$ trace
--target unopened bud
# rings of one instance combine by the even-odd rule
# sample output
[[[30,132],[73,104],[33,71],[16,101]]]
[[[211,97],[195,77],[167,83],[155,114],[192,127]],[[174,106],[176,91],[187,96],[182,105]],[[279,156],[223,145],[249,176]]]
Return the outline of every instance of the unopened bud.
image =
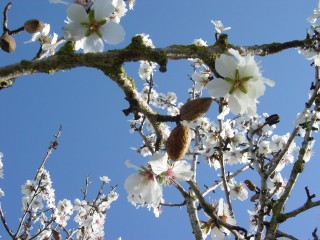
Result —
[[[279,115],[275,114],[271,115],[265,119],[267,124],[270,126],[276,124],[280,122],[280,118]]]
[[[8,53],[13,53],[11,52],[15,51],[16,47],[16,43],[13,37],[7,34],[5,34],[1,36],[0,41],[0,46],[2,50]]]
[[[200,98],[192,100],[191,100],[186,103],[180,108],[180,112],[181,120],[192,121],[196,120],[201,117],[208,111],[213,100],[212,98]]]
[[[179,125],[173,129],[168,138],[166,143],[166,147],[167,153],[170,159],[174,161],[178,161],[182,159],[188,150],[190,145],[191,137],[190,129],[188,127],[181,125]]]
[[[42,31],[45,26],[45,24],[39,20],[35,19],[33,19],[26,21],[24,24],[24,28],[28,33],[33,34],[37,32],[38,32]]]
[[[250,199],[251,202],[256,202],[259,198],[259,194],[254,194]]]
[[[245,180],[244,182],[250,191],[254,191],[255,193],[256,189],[256,186],[249,180]]]
[[[54,229],[51,229],[53,238],[55,239],[53,240],[61,240],[62,238],[61,234]]]

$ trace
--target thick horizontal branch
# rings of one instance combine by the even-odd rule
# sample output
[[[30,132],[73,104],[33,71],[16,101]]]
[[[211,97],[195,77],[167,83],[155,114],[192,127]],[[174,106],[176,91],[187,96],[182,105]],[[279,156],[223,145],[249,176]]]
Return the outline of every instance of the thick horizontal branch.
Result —
[[[264,56],[274,54],[288,49],[302,47],[306,46],[310,44],[310,40],[294,40],[288,42],[280,43],[276,42],[267,44],[250,46],[248,47],[241,47],[237,48],[240,52],[240,53],[244,55],[249,54],[253,54],[261,56]]]
[[[143,45],[138,36],[134,37],[130,45],[124,49],[112,50],[101,53],[92,53],[82,54],[74,53],[70,43],[66,43],[55,55],[41,60],[35,60],[31,61],[23,60],[18,63],[6,66],[0,68],[0,86],[2,89],[11,85],[8,81],[23,76],[38,73],[46,73],[51,74],[60,70],[71,69],[77,67],[90,67],[99,69],[121,64],[125,62],[135,62],[141,60],[147,60],[157,62],[160,66],[160,71],[166,71],[166,65],[168,60],[175,60],[193,58],[198,58],[202,60],[211,67],[213,67],[215,59],[219,54],[226,52],[227,49],[231,47],[239,50],[241,54],[254,54],[263,56],[279,52],[291,48],[302,47],[310,44],[310,40],[298,40],[281,43],[274,43],[244,47],[238,46],[233,46],[227,43],[227,40],[223,42],[218,40],[214,45],[206,47],[200,47],[193,45],[173,45],[163,48],[152,49]]]

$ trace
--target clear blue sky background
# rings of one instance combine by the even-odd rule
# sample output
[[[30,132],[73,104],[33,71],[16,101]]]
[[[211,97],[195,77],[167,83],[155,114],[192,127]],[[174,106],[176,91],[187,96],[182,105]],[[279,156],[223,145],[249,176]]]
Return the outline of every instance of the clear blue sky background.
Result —
[[[123,94],[116,84],[95,69],[79,68],[50,75],[40,74],[19,78],[12,88],[0,92],[0,149],[4,154],[4,179],[0,180],[0,186],[7,195],[0,201],[10,226],[15,230],[21,215],[21,185],[28,179],[32,179],[50,143],[60,124],[64,126],[58,149],[46,164],[46,168],[50,171],[56,193],[56,200],[67,198],[72,200],[77,197],[82,197],[80,190],[84,185],[86,176],[90,177],[89,199],[95,197],[100,183],[99,176],[108,175],[112,180],[111,185],[118,185],[119,200],[113,204],[108,213],[105,227],[106,239],[116,239],[121,236],[124,240],[151,239],[193,239],[185,208],[165,208],[159,219],[145,209],[136,210],[127,200],[127,196],[123,186],[126,177],[134,171],[123,164],[128,159],[136,165],[142,165],[148,160],[130,150],[130,146],[139,147],[142,142],[138,135],[129,134],[129,117],[125,117],[121,110],[128,107]],[[129,44],[132,36],[139,33],[149,34],[156,47],[164,47],[174,44],[191,44],[195,38],[202,38],[209,44],[214,44],[214,28],[210,20],[220,20],[227,26],[233,27],[227,33],[232,44],[246,46],[257,44],[286,41],[304,38],[309,24],[306,19],[317,5],[317,1],[291,0],[271,0],[267,1],[245,0],[227,0],[223,1],[207,0],[192,1],[188,0],[168,0],[156,1],[138,0],[133,11],[129,11],[121,23],[126,31],[126,37],[123,43],[116,46],[105,46],[105,50],[124,47]],[[275,55],[260,58],[264,76],[274,80],[277,85],[273,88],[268,88],[258,108],[260,114],[264,112],[280,114],[281,120],[276,131],[279,135],[293,130],[293,120],[297,113],[303,109],[310,84],[314,79],[314,71],[308,62],[294,48]],[[27,19],[37,18],[51,24],[52,31],[61,35],[61,29],[66,16],[66,6],[49,4],[46,0],[21,1],[13,0],[13,5],[10,11],[9,28],[19,28]],[[192,85],[187,77],[193,73],[189,61],[171,61],[165,74],[157,72],[154,78],[158,86],[156,90],[165,93],[169,91],[177,92],[180,101],[185,102],[187,98],[187,89]],[[311,193],[319,194],[319,145],[316,141],[314,158],[306,166],[306,174],[301,177],[289,202],[288,210],[302,205],[306,199],[304,187],[309,186]],[[320,211],[316,208],[312,214],[302,214],[300,220],[291,220],[286,224],[288,233],[302,239],[311,238],[311,233],[320,221]],[[1,66],[18,62],[23,59],[32,59],[39,47],[38,43],[22,44],[32,37],[25,32],[16,37],[17,49],[14,54],[0,53]],[[248,216],[243,203],[236,201],[238,225],[248,227]],[[137,75],[139,63],[126,63],[125,67],[141,88],[142,81]],[[166,202],[178,203],[183,200],[179,197],[174,197],[175,189],[167,187],[164,191]],[[204,172],[197,175],[208,179],[207,185],[217,180],[214,169],[205,170],[203,166]],[[213,108],[207,114],[213,121],[217,110]],[[216,195],[211,195],[212,201],[221,197],[219,190]],[[8,239],[2,226],[0,232],[4,239]],[[1,0],[0,9],[4,8],[7,2]],[[242,176],[238,180],[244,180],[247,176]]]

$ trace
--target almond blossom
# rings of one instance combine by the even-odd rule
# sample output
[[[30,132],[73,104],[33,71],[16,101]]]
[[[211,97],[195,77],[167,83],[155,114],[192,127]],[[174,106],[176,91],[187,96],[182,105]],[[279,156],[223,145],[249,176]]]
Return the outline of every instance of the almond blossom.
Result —
[[[239,52],[233,49],[229,49],[228,53],[232,55],[221,54],[217,60],[216,58],[215,66],[216,70],[222,78],[217,78],[211,81],[206,85],[210,96],[219,98],[222,97],[228,99],[228,103],[230,110],[233,114],[238,114],[249,113],[254,114],[256,111],[256,103],[258,98],[264,94],[266,83],[270,86],[274,86],[274,82],[261,76],[261,73],[258,65],[255,61],[253,56],[249,55],[242,57]]]
[[[68,17],[65,25],[63,29],[64,35],[67,41],[68,40],[79,42],[81,47],[85,53],[92,52],[102,52],[104,47],[104,42],[111,44],[117,44],[123,41],[125,34],[124,30],[121,25],[115,22],[110,20],[115,9],[111,0],[95,0],[92,6],[92,10],[88,13],[84,7],[78,4],[72,4],[68,7],[67,11]]]
[[[177,161],[171,164],[168,161],[168,157],[167,153],[156,152],[152,157],[149,163],[151,166],[152,171],[157,175],[159,175],[161,180],[166,184],[170,184],[176,180],[181,181],[186,181],[190,180],[194,173],[193,172],[191,168],[191,166],[187,161],[183,160]]]
[[[217,208],[217,212],[216,213],[221,220],[229,224],[233,225],[237,224],[236,223],[235,219],[230,216],[229,209],[228,205],[224,202],[223,198],[222,197],[219,201]],[[221,240],[225,239],[226,234],[227,236],[230,235],[230,230],[222,226],[219,226],[214,224],[214,226],[211,231],[211,239],[214,240]]]
[[[204,46],[208,46],[206,41],[202,40],[204,39],[198,38],[200,39],[195,39],[192,44],[193,44],[200,47]]]
[[[200,72],[194,72],[191,77],[195,84],[195,90],[198,91],[202,91],[202,89],[206,86],[209,81],[210,73],[209,71],[204,71]]]
[[[237,184],[235,180],[229,182],[228,184],[230,188],[230,195],[232,199],[238,199],[242,201],[246,200],[248,197],[248,192],[246,188],[245,188],[243,183],[241,183]]]
[[[232,28],[230,27],[225,27],[220,20],[212,20],[211,23],[214,24],[216,32],[217,33],[219,34],[223,32],[224,31],[226,31]]]
[[[140,206],[144,206],[156,208],[159,206],[162,200],[162,187],[156,178],[156,176],[149,167],[143,167],[139,168],[133,165],[127,161],[126,164],[129,168],[130,167],[137,169],[139,173],[129,175],[125,182],[124,186],[128,194],[128,201],[132,203],[135,207],[137,205]]]

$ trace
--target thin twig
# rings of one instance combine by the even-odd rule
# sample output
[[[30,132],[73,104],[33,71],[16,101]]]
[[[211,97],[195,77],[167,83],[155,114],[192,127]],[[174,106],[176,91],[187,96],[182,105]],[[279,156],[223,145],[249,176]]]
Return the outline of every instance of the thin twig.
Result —
[[[6,6],[3,13],[3,34],[5,34],[9,32],[8,25],[8,12],[10,9],[12,5],[12,4],[10,1]]]
[[[283,232],[279,230],[277,230],[276,234],[276,238],[287,238],[293,240],[299,240],[299,239],[289,234]]]
[[[231,180],[232,179],[238,175],[251,167],[252,163],[248,163],[246,164],[237,170],[233,173],[232,174],[228,174],[226,177],[227,181]],[[207,188],[206,189],[206,190],[202,192],[202,195],[205,196],[210,192],[213,191],[222,184],[222,179],[220,180],[215,182],[215,184]]]
[[[174,204],[170,203],[160,203],[161,206],[172,207],[181,207],[186,205],[186,201],[181,202],[183,203],[178,203]]]
[[[89,183],[90,185],[89,178],[87,175],[85,182],[85,188],[84,192],[81,188],[81,192],[83,193],[83,200],[85,200],[87,195],[88,189]]]
[[[62,125],[60,125],[59,129],[56,135],[54,135],[54,139],[50,144],[47,151],[45,156],[38,170],[34,179],[36,180],[38,177],[38,176],[43,169],[44,167],[44,165],[51,155],[53,151],[57,149],[58,144],[58,140],[61,135],[62,127]]]
[[[5,218],[4,213],[1,206],[0,207],[0,215],[2,223],[8,233],[13,240],[15,236],[11,229],[9,227],[7,223]]]
[[[223,153],[223,149],[224,145],[223,140],[221,136],[221,132],[223,131],[222,121],[220,118],[219,121],[219,160],[218,158],[220,165],[222,182],[227,203],[229,208],[229,212],[232,218],[236,217],[234,215],[233,208],[231,203],[230,192],[227,181],[225,169],[225,162]],[[219,109],[220,114],[222,109],[221,105],[220,104]]]
[[[312,235],[314,239],[314,240],[318,240],[319,239],[317,233],[317,226],[312,233]]]

